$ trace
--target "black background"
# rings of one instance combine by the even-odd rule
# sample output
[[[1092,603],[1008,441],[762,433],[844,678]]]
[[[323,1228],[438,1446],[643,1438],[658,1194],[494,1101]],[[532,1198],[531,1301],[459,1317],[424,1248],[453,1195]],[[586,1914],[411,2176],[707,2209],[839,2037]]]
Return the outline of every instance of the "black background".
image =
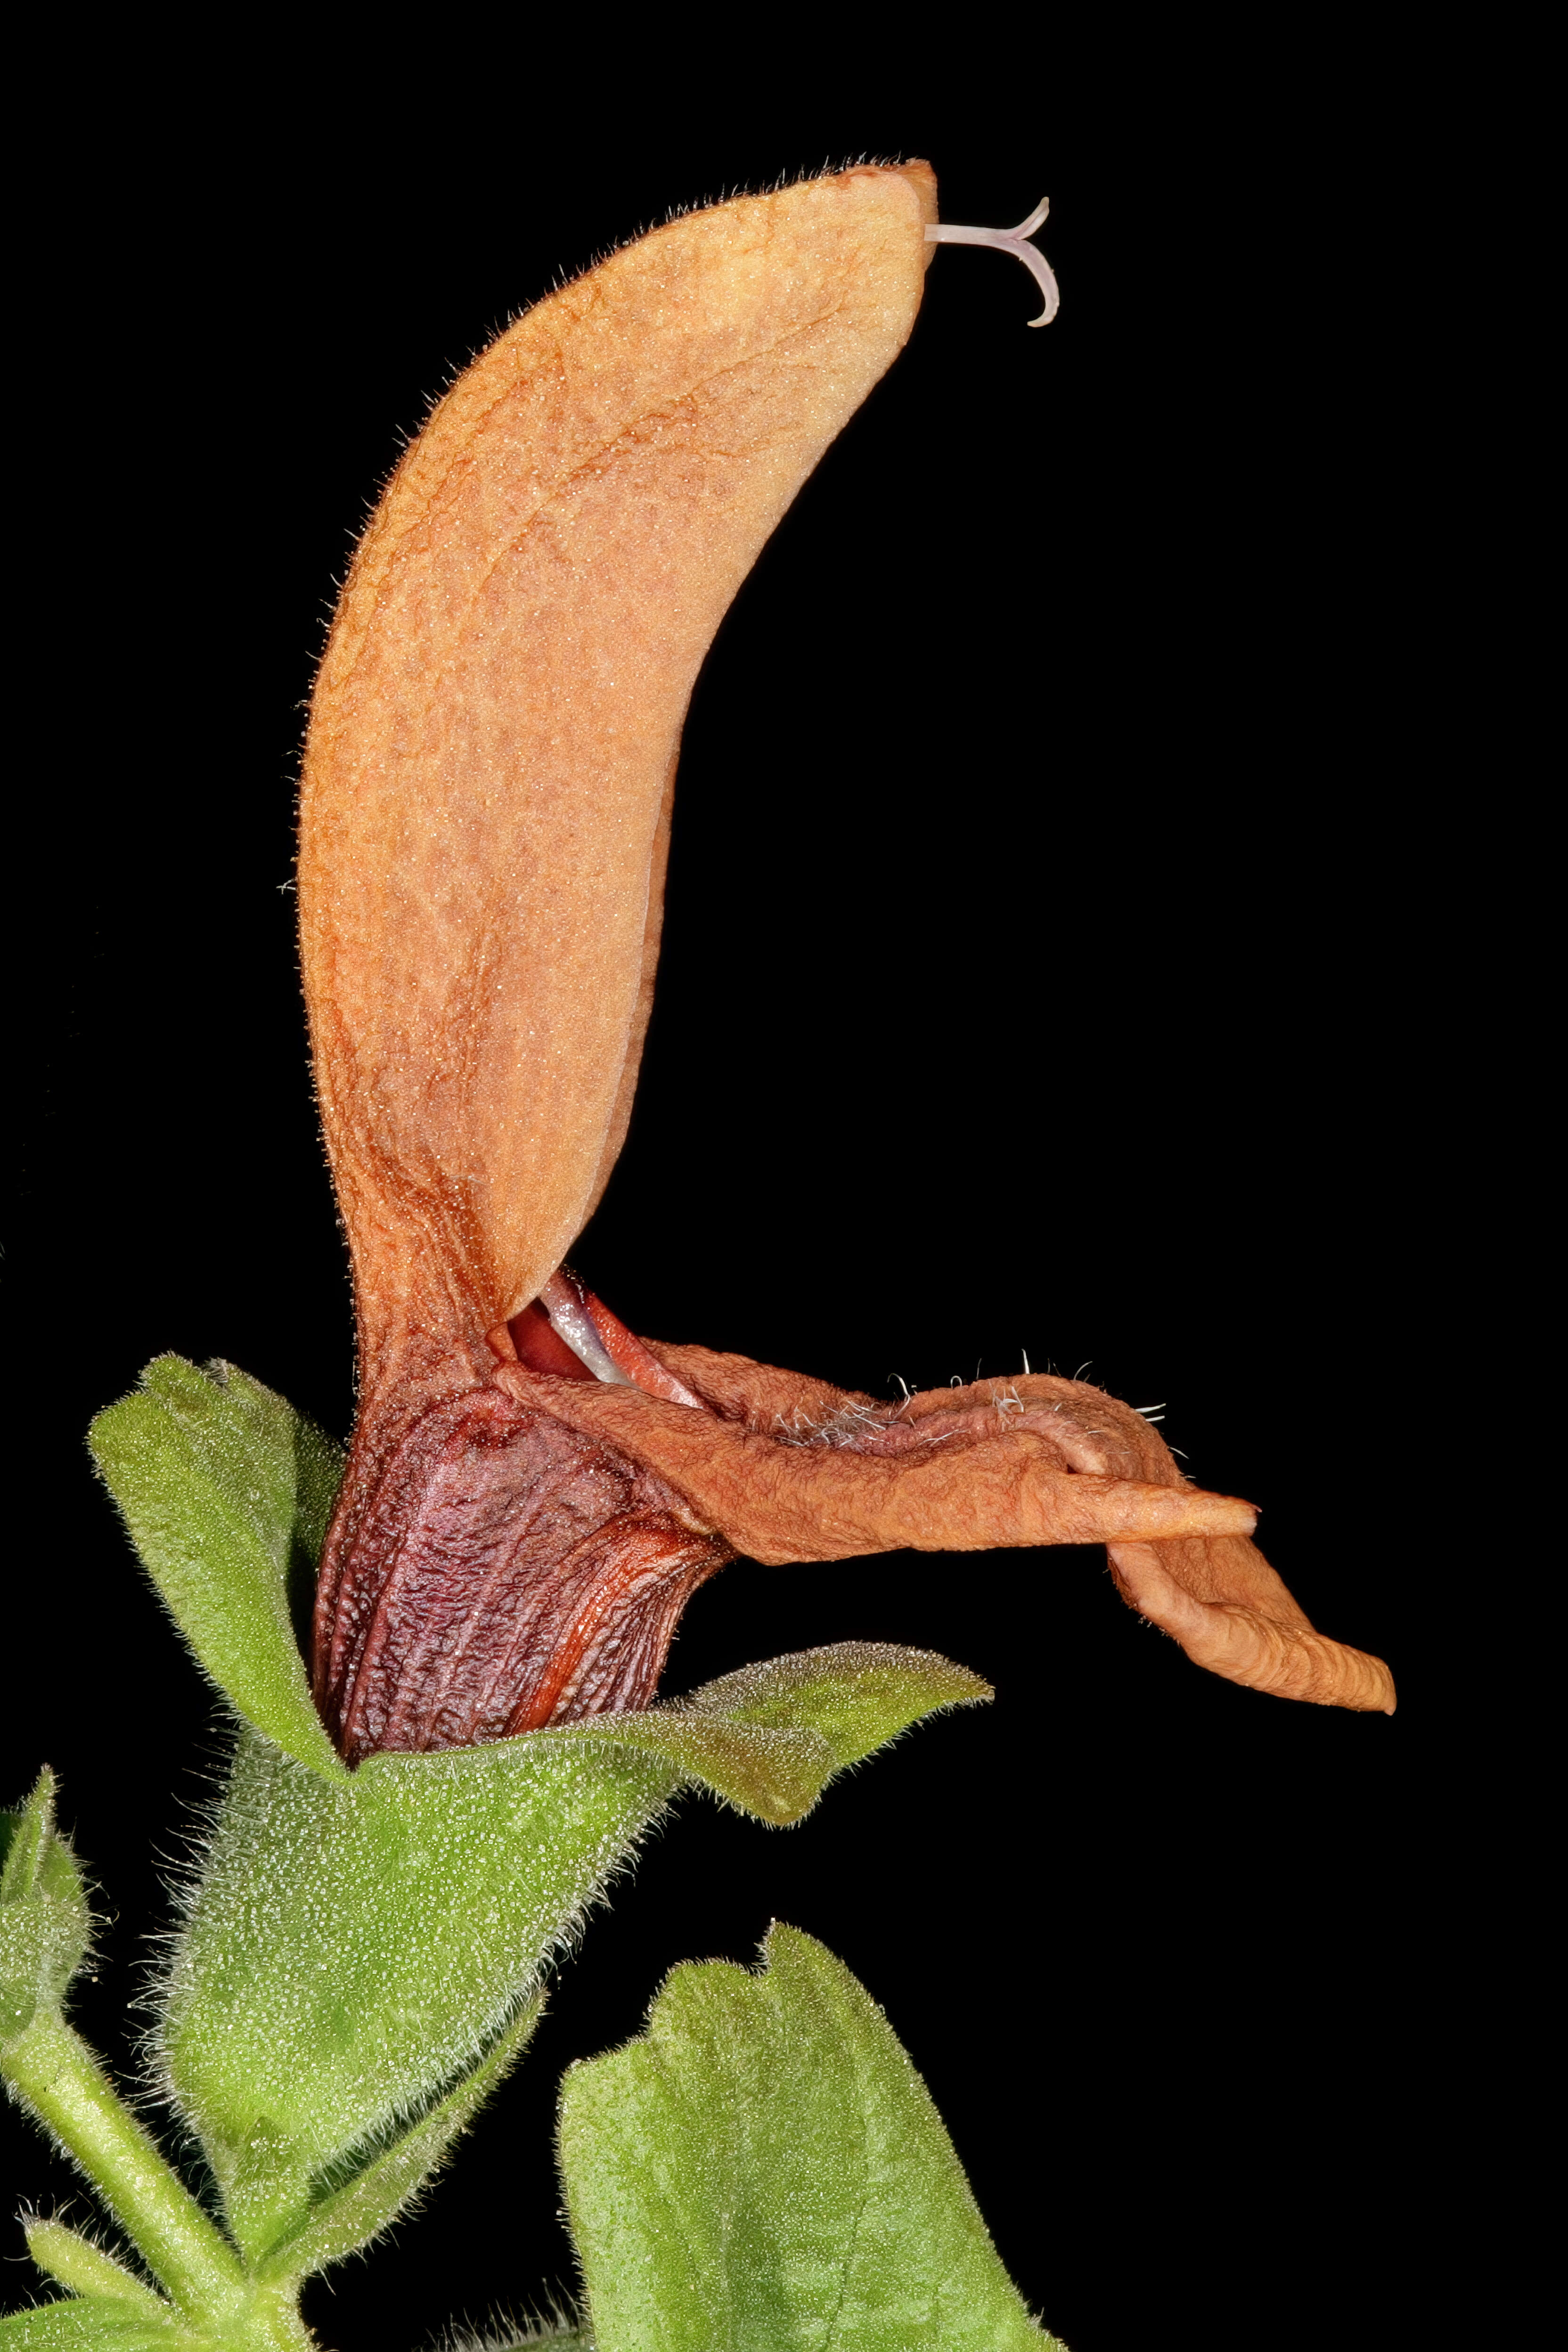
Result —
[[[632,2033],[667,1968],[686,1957],[749,1957],[774,1915],[822,1937],[880,2000],[935,2095],[1012,2273],[1074,2352],[1394,2342],[1413,2288],[1405,2076],[1440,1715],[1416,1561],[1390,1486],[1393,1439],[1450,1315],[1421,1204],[1483,1081],[1442,995],[1447,917],[1421,809],[1444,685],[1440,424],[1428,392],[1445,341],[1399,61],[1112,36],[1080,57],[1047,28],[991,58],[797,78],[799,104],[774,98],[766,58],[683,100],[679,59],[458,54],[372,61],[325,97],[306,61],[232,53],[187,110],[139,53],[135,117],[59,115],[57,174],[27,226],[42,292],[32,464],[43,758],[33,1090],[10,1258],[21,1459],[37,1513],[11,1611],[24,1686],[6,1720],[5,1797],[48,1759],[109,1917],[79,2022],[122,2066],[162,1885],[222,1754],[212,1702],[130,1559],[80,1446],[86,1422],[158,1350],[229,1357],[342,1432],[352,1416],[349,1295],[312,1111],[292,944],[292,764],[321,626],[368,500],[447,376],[516,310],[669,207],[864,153],[929,155],[948,218],[1007,224],[1048,190],[1061,317],[1032,334],[1033,288],[1004,257],[940,253],[910,348],[828,455],[736,601],[696,693],[681,773],[660,992],[629,1147],[574,1262],[634,1328],[733,1349],[875,1391],[1047,1364],[1152,1404],[1200,1483],[1258,1500],[1266,1548],[1320,1626],[1392,1660],[1403,1699],[1394,1721],[1279,1703],[1206,1677],[1121,1606],[1094,1551],[730,1569],[689,1609],[665,1685],[680,1690],[754,1657],[856,1636],[941,1649],[994,1680],[996,1704],[921,1728],[781,1833],[688,1801],[563,1974],[538,2042],[415,2224],[312,2294],[315,2321],[339,2352],[427,2346],[443,2324],[571,2285],[550,2137],[562,2067]],[[22,2192],[86,2210],[81,2184],[7,2115]]]

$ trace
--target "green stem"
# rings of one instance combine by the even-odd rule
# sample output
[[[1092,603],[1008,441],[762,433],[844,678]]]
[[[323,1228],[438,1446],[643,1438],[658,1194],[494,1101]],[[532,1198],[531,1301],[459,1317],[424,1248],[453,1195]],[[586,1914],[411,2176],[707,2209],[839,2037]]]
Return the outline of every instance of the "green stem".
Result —
[[[243,2314],[218,2335],[217,2342],[235,2352],[320,2352],[316,2340],[297,2311],[294,2288],[255,2288]]]
[[[55,2011],[40,2010],[30,2025],[4,2047],[0,2070],[84,2169],[177,2305],[202,2319],[221,2322],[244,2308],[247,2286],[238,2257],[163,2159],[151,2137],[123,2105],[89,2048]]]

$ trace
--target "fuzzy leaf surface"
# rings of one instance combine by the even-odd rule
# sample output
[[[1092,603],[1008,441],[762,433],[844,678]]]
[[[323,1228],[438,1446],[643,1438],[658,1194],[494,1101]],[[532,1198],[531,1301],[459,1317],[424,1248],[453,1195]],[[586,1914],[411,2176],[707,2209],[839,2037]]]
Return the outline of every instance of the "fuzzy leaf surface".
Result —
[[[79,2232],[56,2221],[41,2221],[26,2225],[26,2246],[33,2262],[49,2276],[79,2296],[113,2299],[140,2312],[143,2319],[157,2325],[170,2325],[176,2317],[172,2308],[116,2259]]]
[[[839,1961],[808,1936],[775,1926],[764,1948],[765,1974],[715,1962],[674,1969],[650,2011],[647,2034],[616,2053],[570,2069],[563,2092],[559,2148],[598,2352],[1045,2352],[1056,2343],[1031,2318],[1003,2269],[933,2103],[879,2009]]]
[[[826,1741],[837,1769],[862,1759],[925,1716],[941,1708],[990,1700],[994,1693],[979,1676],[935,1654],[889,1644],[846,1642],[745,1666],[711,1683],[672,1706],[685,1718],[721,1718],[755,1727],[810,1728]]]
[[[293,2235],[279,2243],[257,2267],[264,2280],[300,2279],[371,2243],[385,2229],[447,2158],[453,2145],[519,2057],[533,2032],[542,2007],[542,1995],[536,1995],[481,2062],[448,2095],[312,2207],[309,2218]]]
[[[163,2325],[153,2322],[123,2300],[93,2296],[68,2298],[18,2312],[0,2320],[0,2352],[98,2352],[98,2347],[104,2352],[209,2352],[211,2338],[192,2334],[175,2323]]]
[[[295,1622],[308,1604],[313,1575],[343,1466],[342,1450],[281,1397],[221,1361],[204,1370],[171,1354],[149,1364],[137,1391],[97,1416],[89,1438],[95,1463],[119,1506],[138,1554],[202,1666],[247,1721],[303,1764],[334,1780],[347,1777],[312,1705]]]
[[[670,1761],[689,1780],[766,1822],[786,1826],[804,1817],[838,1770],[864,1758],[925,1716],[946,1707],[987,1700],[994,1694],[978,1676],[936,1654],[881,1644],[843,1643],[753,1664],[707,1685],[690,1696],[637,1715],[598,1717],[528,1738],[618,1746]]]
[[[363,2142],[395,2131],[479,2060],[681,1782],[700,1785],[769,1822],[791,1822],[810,1807],[833,1772],[921,1714],[986,1695],[977,1678],[925,1654],[847,1644],[754,1668],[668,1708],[595,1719],[469,1749],[375,1756],[333,1785],[253,1732],[242,1738],[199,1889],[176,1954],[162,2040],[166,2076],[218,2175],[231,2227],[251,2260],[279,2249],[310,2221],[321,2175]]]
[[[0,1873],[0,2042],[26,2030],[39,2009],[58,2006],[86,1951],[91,1932],[90,1911],[74,1856],[55,1826],[55,1781],[46,1769],[23,1809],[4,1816],[5,1858]]]
[[[321,2175],[368,2141],[396,2128],[478,2063],[678,1784],[673,1769],[624,1751],[521,1742],[439,1755],[380,1755],[332,1783],[254,1732],[243,1732],[198,1890],[176,1948],[160,2037],[163,2066],[183,2112],[196,2128],[224,2193],[227,2219],[245,2253],[256,2261],[308,2221]]]

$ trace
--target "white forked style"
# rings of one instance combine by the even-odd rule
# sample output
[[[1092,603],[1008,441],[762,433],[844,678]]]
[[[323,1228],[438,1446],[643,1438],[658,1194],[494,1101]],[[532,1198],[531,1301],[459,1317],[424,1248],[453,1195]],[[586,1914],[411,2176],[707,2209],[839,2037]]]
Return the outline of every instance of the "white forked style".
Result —
[[[999,230],[942,223],[928,226],[924,231],[926,242],[992,247],[1011,252],[1028,268],[1041,289],[1045,304],[1040,314],[1027,324],[1039,328],[1050,322],[1059,308],[1059,290],[1049,264],[1037,247],[1026,242],[1042,226],[1048,213],[1048,199],[1042,199],[1033,212],[1014,229]]]

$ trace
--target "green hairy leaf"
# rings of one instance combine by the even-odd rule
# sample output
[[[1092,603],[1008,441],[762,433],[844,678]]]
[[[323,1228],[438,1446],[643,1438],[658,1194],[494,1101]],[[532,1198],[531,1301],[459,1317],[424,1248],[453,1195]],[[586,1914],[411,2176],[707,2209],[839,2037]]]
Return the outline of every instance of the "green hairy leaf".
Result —
[[[584,2275],[596,2352],[1047,2352],[1056,2342],[1030,2317],[999,2262],[935,2106],[880,2011],[839,1961],[806,1935],[776,1925],[764,1946],[765,1974],[718,1963],[677,1968],[650,2011],[647,2034],[616,2053],[571,2068],[563,2088],[559,2144],[571,2219]]]
[[[424,2115],[430,2099],[481,2060],[595,1896],[675,1788],[672,1770],[624,1752],[522,1743],[427,1756],[378,1755],[333,1784],[249,1730],[242,1734],[205,1867],[174,1957],[161,2037],[163,2064],[180,2107],[196,2128],[224,2193],[227,2220],[247,2255],[259,2257],[308,2221],[325,2171],[367,2142]]]
[[[0,2352],[96,2352],[99,2347],[105,2352],[212,2352],[213,2338],[191,2333],[172,2317],[168,2323],[154,2322],[123,2301],[95,2296],[60,2300],[19,2312],[0,2320]]]
[[[986,1695],[977,1678],[927,1654],[853,1643],[752,1668],[668,1709],[604,1718],[465,1750],[376,1756],[333,1785],[253,1732],[242,1735],[210,1853],[175,1957],[161,2042],[168,2081],[217,2173],[231,2228],[250,2257],[285,2251],[319,2209],[323,2175],[356,2147],[423,2116],[432,2094],[479,2063],[639,1839],[686,1781],[774,1822],[799,1818],[838,1767],[925,1713]]]
[[[97,1417],[89,1438],[94,1460],[122,1514],[140,1557],[203,1667],[248,1721],[301,1763],[334,1780],[347,1778],[312,1705],[295,1624],[305,1610],[342,1468],[342,1450],[281,1398],[221,1361],[204,1370],[171,1354],[149,1364],[137,1391]]]
[[[860,1760],[935,1708],[991,1699],[994,1693],[981,1678],[935,1654],[877,1643],[831,1645],[748,1666],[717,1680],[674,1705],[684,1716],[721,1717],[761,1727],[809,1727],[827,1743],[837,1769]]]
[[[263,2280],[301,2278],[369,2244],[411,2200],[449,2154],[452,2146],[521,2053],[536,2025],[544,2002],[537,1994],[481,2062],[421,2118],[320,2199],[298,2231],[277,2244],[257,2268]]]
[[[140,2313],[143,2320],[162,2325],[174,2321],[173,2309],[114,2258],[78,2232],[58,2221],[37,2221],[26,2226],[26,2247],[36,2265],[79,2296],[114,2299]]]
[[[807,1812],[837,1770],[860,1760],[923,1717],[948,1706],[988,1700],[994,1693],[978,1676],[933,1654],[870,1643],[844,1643],[754,1664],[707,1685],[689,1696],[637,1715],[594,1718],[528,1737],[621,1746],[670,1760],[686,1777],[745,1811],[777,1826],[792,1823]]]
[[[91,1925],[87,1897],[70,1849],[55,1827],[55,1781],[47,1769],[20,1812],[0,1816],[5,1827],[5,1862],[0,1873],[0,2043],[25,2031],[40,2008],[57,2007],[87,1951]]]

